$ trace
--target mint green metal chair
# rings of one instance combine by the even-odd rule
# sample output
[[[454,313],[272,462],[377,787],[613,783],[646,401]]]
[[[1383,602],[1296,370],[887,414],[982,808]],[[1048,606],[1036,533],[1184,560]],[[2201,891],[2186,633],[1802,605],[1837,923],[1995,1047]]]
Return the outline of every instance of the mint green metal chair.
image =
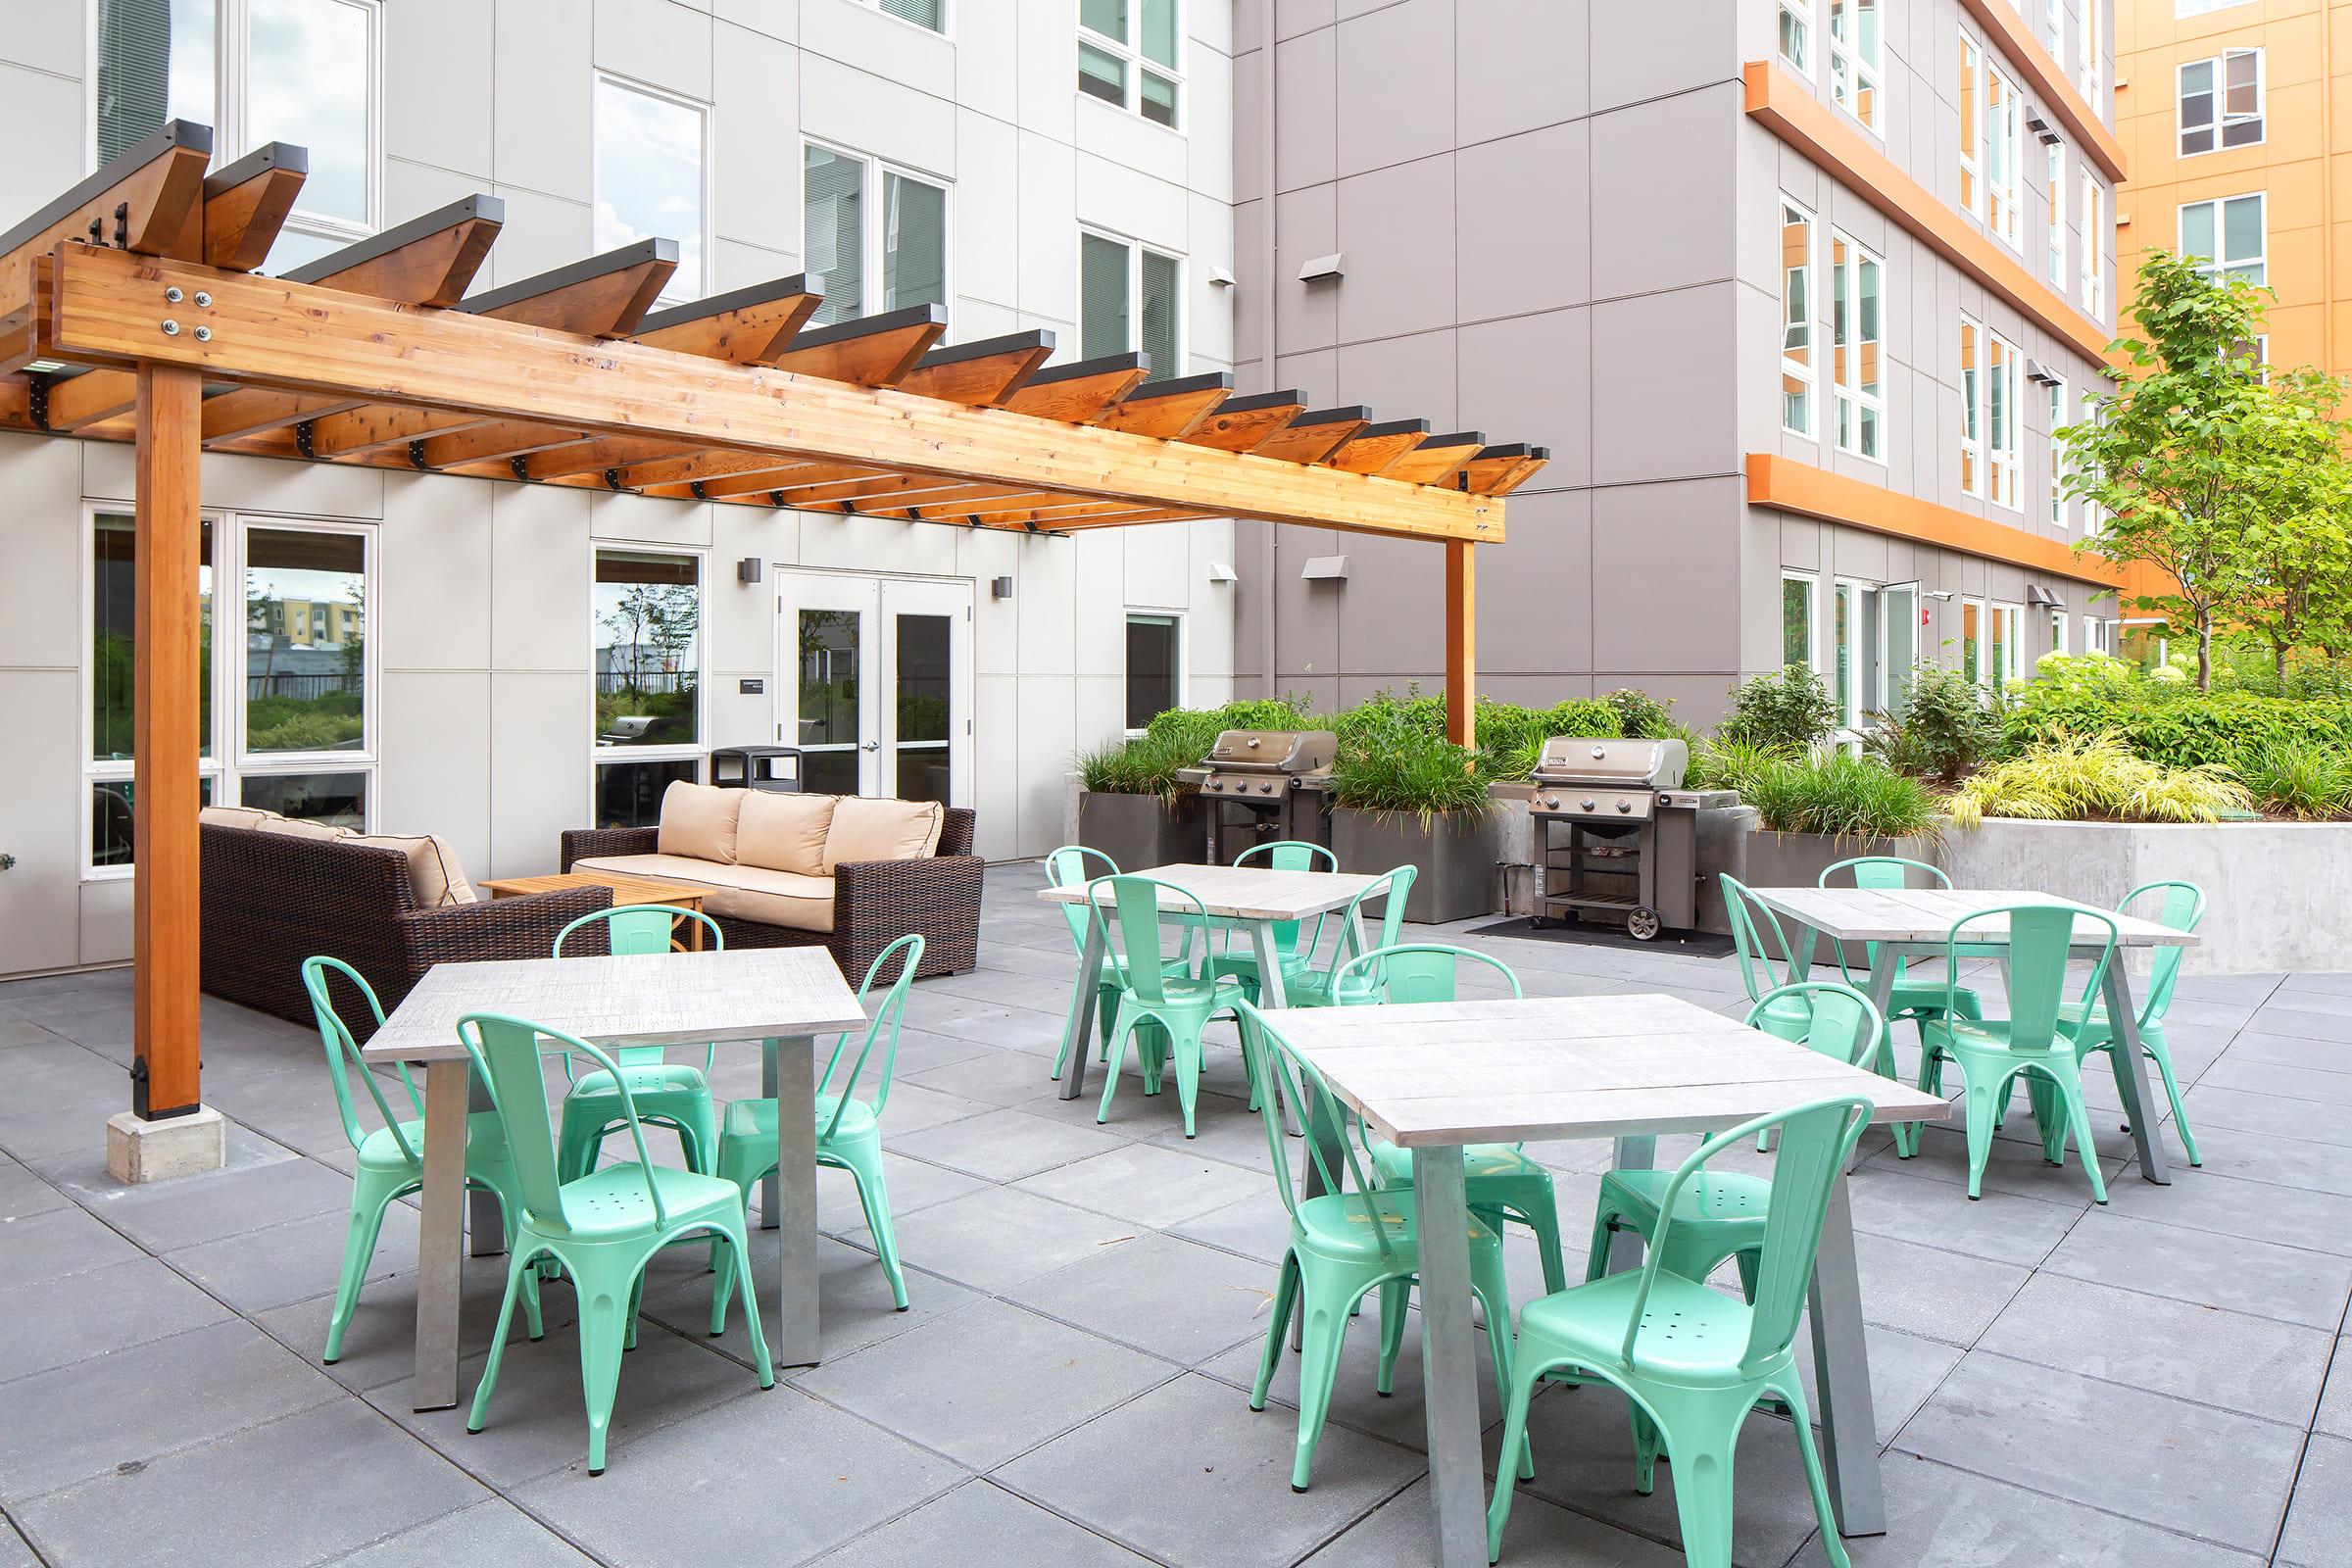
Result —
[[[1774,911],[1757,900],[1748,886],[1726,872],[1720,878],[1744,991],[1751,1004],[1761,1010],[1749,1014],[1751,1025],[1783,1039],[1801,1041],[1810,1027],[1810,1009],[1791,1000],[1768,1004],[1766,1000],[1808,978],[1797,973],[1793,947]],[[1776,962],[1781,970],[1780,979],[1773,976]]]
[[[2190,1165],[2201,1165],[2201,1157],[2186,1116],[2163,1023],[2172,1001],[2186,951],[2181,945],[2154,949],[2152,968],[2135,1021],[2143,1053],[2156,1067],[2174,1114],[2176,1126]],[[2093,997],[2086,1004],[2067,1003],[2059,1009],[2062,1023],[2074,1025],[2078,1061],[2096,1052],[2106,1054],[2121,1096],[2128,1098],[2124,1080],[2128,1068],[2118,1055],[2103,998]],[[2119,913],[2131,914],[2132,906],[2146,896],[2161,893],[2163,901],[2153,916],[2159,923],[2180,932],[2193,932],[2201,922],[2207,903],[2200,887],[2185,881],[2159,881],[2133,889],[2116,906]],[[2063,1164],[2065,1124],[2051,1113],[2047,1095],[2036,1085],[2030,1085],[2047,1158],[2054,1164]]]
[[[1553,1177],[1545,1167],[1523,1153],[1521,1145],[1491,1143],[1466,1146],[1463,1152],[1469,1204],[1473,1212],[1499,1233],[1506,1218],[1527,1226],[1536,1236],[1547,1291],[1566,1286]],[[1341,971],[1339,990],[1347,1004],[1443,1003],[1457,1000],[1459,966],[1465,961],[1490,967],[1504,979],[1514,1000],[1524,995],[1517,976],[1502,960],[1473,949],[1426,942],[1382,948],[1354,959]],[[1411,1152],[1375,1135],[1358,1123],[1380,1189],[1409,1188],[1413,1182]]]
[[[1278,841],[1254,846],[1234,858],[1232,864],[1284,871],[1337,872],[1341,867],[1337,855],[1322,846],[1302,841]],[[1318,914],[1311,924],[1303,921],[1275,922],[1272,930],[1274,951],[1283,970],[1286,989],[1311,967],[1325,919]],[[1258,961],[1253,947],[1236,945],[1243,931],[1226,921],[1225,951],[1215,961],[1215,973],[1238,981],[1247,999],[1255,1004],[1260,1000]]]
[[[1405,1296],[1418,1271],[1418,1218],[1413,1188],[1372,1188],[1346,1132],[1350,1115],[1311,1063],[1296,1053],[1277,1033],[1278,1017],[1242,1001],[1238,1005],[1243,1043],[1257,1078],[1269,1088],[1260,1104],[1277,1186],[1291,1219],[1290,1241],[1280,1267],[1250,1409],[1263,1411],[1295,1310],[1301,1315],[1299,1416],[1291,1483],[1295,1493],[1307,1491],[1312,1458],[1327,1418],[1348,1322],[1364,1295],[1377,1291],[1381,1316],[1376,1391],[1390,1395],[1405,1324]],[[1512,1364],[1509,1301],[1499,1234],[1488,1223],[1472,1214],[1469,1236],[1471,1285],[1482,1305],[1498,1387],[1507,1387]],[[1303,1119],[1340,1130],[1341,1169],[1335,1171],[1319,1138],[1303,1139],[1308,1160],[1323,1189],[1320,1196],[1301,1198],[1294,1185],[1279,1101],[1300,1108]],[[1520,1474],[1532,1475],[1532,1464],[1523,1440],[1518,1446]]]
[[[1670,1223],[1662,1224],[1664,1193],[1680,1174],[1656,1169],[1608,1170],[1601,1177],[1588,1259],[1587,1283],[1599,1280],[1606,1270],[1611,1236],[1622,1229],[1637,1232],[1651,1250],[1664,1250],[1664,1267],[1682,1278],[1701,1282],[1727,1258],[1737,1262],[1744,1298],[1753,1300],[1772,1201],[1772,1181],[1740,1172],[1702,1172],[1682,1184]],[[1801,1006],[1809,1020],[1801,1044],[1848,1065],[1867,1065],[1883,1046],[1883,1020],[1869,999],[1848,985],[1810,981],[1774,990],[1747,1014],[1748,1026],[1761,1028],[1760,1018]]]
[[[589,1474],[604,1472],[608,1431],[624,1349],[633,1340],[645,1265],[665,1245],[704,1235],[719,1238],[740,1262],[748,1247],[744,1202],[736,1186],[710,1175],[654,1165],[623,1066],[588,1042],[505,1014],[475,1013],[459,1020],[459,1034],[485,1063],[516,1171],[521,1202],[497,1330],[468,1416],[466,1431],[482,1431],[504,1355],[517,1297],[529,1300],[540,1257],[554,1257],[574,1284],[578,1302],[581,1368],[589,1431]],[[638,1157],[562,1181],[546,1104],[541,1042],[598,1064],[614,1079],[616,1102]],[[747,1265],[739,1277],[760,1386],[770,1389],[776,1381]]]
[[[1340,917],[1340,934],[1329,959],[1322,969],[1306,968],[1293,982],[1286,977],[1286,995],[1290,1006],[1321,1006],[1345,1004],[1352,1000],[1342,992],[1340,975],[1356,959],[1371,952],[1399,945],[1406,904],[1418,870],[1409,864],[1398,866],[1375,879],[1350,900]],[[1377,935],[1369,939],[1360,938],[1364,906],[1375,900],[1384,901]],[[1348,984],[1360,990],[1362,1000],[1373,999],[1376,989],[1368,975],[1351,978]]]
[[[614,1053],[621,1078],[605,1071],[588,1071],[573,1080],[563,1104],[558,1167],[564,1181],[574,1180],[593,1169],[604,1138],[623,1125],[618,1091],[624,1083],[641,1121],[669,1128],[677,1134],[686,1167],[708,1174],[715,1169],[718,1133],[716,1110],[707,1077],[714,1052],[706,1046],[704,1066],[668,1061],[662,1047],[625,1047]],[[714,951],[724,949],[718,923],[698,911],[649,905],[615,906],[574,919],[557,935],[553,956],[563,958],[567,939],[586,926],[604,925],[612,955],[665,954],[671,951],[673,919],[700,920]],[[567,1056],[564,1066],[568,1078],[574,1066]]]
[[[1849,858],[1833,864],[1821,872],[1817,885],[1825,889],[1838,885],[1833,879],[1840,872],[1850,873],[1853,887],[1868,890],[1897,890],[1908,886],[1911,874],[1920,874],[1941,889],[1952,887],[1948,875],[1933,864],[1891,855]],[[1943,1014],[1948,990],[1942,979],[1922,979],[1905,973],[1904,958],[1897,956],[1885,1016],[1888,1048],[1876,1070],[1892,1077],[1891,1027],[1897,1021],[1914,1022]],[[1832,950],[1846,983],[1867,991],[1882,960],[1881,944],[1869,942],[1866,946],[1869,972],[1859,980],[1848,967],[1842,944],[1834,945]],[[1922,1128],[1916,1123],[1900,1123],[1892,1128],[1898,1157],[1911,1158],[1917,1151]],[[1972,988],[1959,986],[1948,988],[1964,1018],[1982,1017],[1982,1000]]]
[[[849,1172],[855,1182],[867,1225],[898,1311],[907,1310],[907,1297],[898,1252],[883,1167],[879,1123],[889,1099],[906,999],[924,949],[923,937],[910,933],[894,941],[877,956],[858,987],[860,1008],[877,980],[897,971],[880,1004],[870,1011],[859,1049],[837,1086],[835,1079],[851,1037],[848,1031],[838,1037],[815,1090],[816,1164]],[[730,1101],[718,1146],[718,1175],[734,1184],[747,1210],[754,1186],[777,1168],[778,1103],[772,1097]],[[724,1332],[733,1260],[723,1255],[717,1261],[718,1285],[713,1297],[711,1334]],[[869,1060],[876,1060],[870,1102],[857,1094]]]
[[[351,965],[327,956],[305,959],[300,969],[325,1051],[340,1118],[357,1159],[341,1275],[327,1329],[322,1361],[336,1362],[390,1203],[421,1188],[424,1102],[406,1063],[396,1064],[414,1115],[396,1116],[375,1074],[362,1060],[356,1041],[333,1005],[327,981],[331,973],[350,981],[379,1026],[385,1017],[373,989]],[[511,1250],[520,1211],[520,1189],[496,1109],[468,1114],[466,1167],[467,1187],[494,1192],[500,1200],[506,1239]],[[362,1131],[351,1087],[354,1071],[384,1124],[370,1133]],[[526,1301],[529,1335],[536,1340],[542,1332],[535,1289]]]
[[[2080,1149],[2096,1202],[2108,1201],[2082,1095],[2078,1041],[2113,956],[2119,927],[2108,914],[2069,905],[2019,905],[1978,910],[1954,923],[1946,943],[1947,987],[1957,992],[1957,959],[1986,946],[1962,942],[1960,932],[1967,925],[1998,914],[2008,920],[2005,954],[2009,1013],[2006,1019],[1969,1019],[1960,1015],[1955,996],[1942,1016],[1922,1021],[1921,1090],[1940,1095],[1943,1062],[1955,1061],[1962,1071],[1969,1164],[1968,1196],[1978,1200],[1993,1135],[2018,1076],[2048,1092],[2043,1113],[2055,1127],[2059,1153],[2070,1133]],[[2071,1020],[2065,1015],[2068,962],[2079,925],[2104,932]]]
[[[1529,1401],[1539,1380],[1559,1369],[1616,1386],[1633,1405],[1638,1492],[1648,1494],[1660,1446],[1671,1464],[1685,1558],[1691,1568],[1731,1568],[1734,1520],[1734,1459],[1740,1429],[1753,1406],[1773,1397],[1789,1407],[1820,1530],[1820,1544],[1835,1568],[1850,1568],[1829,1498],[1792,1343],[1805,1305],[1827,1206],[1872,1108],[1865,1099],[1839,1098],[1813,1102],[1744,1123],[1709,1139],[1666,1180],[1660,1198],[1661,1233],[1641,1269],[1604,1277],[1530,1303],[1522,1310],[1509,1386],[1501,1452],[1525,1444]],[[1781,1132],[1750,1300],[1736,1299],[1673,1271],[1667,1263],[1688,1188],[1714,1155],[1756,1133]],[[1499,1478],[1489,1513],[1489,1560],[1498,1559],[1514,1489]]]
[[[1194,1137],[1205,1026],[1214,1016],[1230,1016],[1242,994],[1238,983],[1215,975],[1209,917],[1200,900],[1182,888],[1152,878],[1120,874],[1090,883],[1088,906],[1093,917],[1116,926],[1125,959],[1114,1017],[1107,1074],[1097,1122],[1106,1122],[1129,1040],[1152,1025],[1163,1031],[1173,1055],[1185,1137]],[[1162,1070],[1152,1041],[1140,1042],[1147,1094],[1157,1094]],[[1160,952],[1164,917],[1183,933],[1180,958],[1170,961]],[[1259,1099],[1254,1076],[1251,1081],[1252,1109]],[[1109,891],[1110,908],[1102,904],[1102,890]]]
[[[1068,845],[1053,850],[1043,860],[1049,885],[1058,888],[1084,885],[1102,877],[1121,874],[1117,863],[1104,853],[1082,846]],[[1096,1017],[1102,1054],[1106,1059],[1120,986],[1124,977],[1124,959],[1116,953],[1106,952],[1098,992]],[[1082,906],[1068,903],[1060,906],[1070,928],[1074,947],[1083,963],[1089,915]],[[1153,1061],[1164,1059],[1165,1042],[1155,1027],[1147,1025],[1139,1047]],[[1056,1053],[1052,1078],[1058,1082],[1066,1064],[1067,1042]],[[1182,973],[1183,959],[1171,960]]]

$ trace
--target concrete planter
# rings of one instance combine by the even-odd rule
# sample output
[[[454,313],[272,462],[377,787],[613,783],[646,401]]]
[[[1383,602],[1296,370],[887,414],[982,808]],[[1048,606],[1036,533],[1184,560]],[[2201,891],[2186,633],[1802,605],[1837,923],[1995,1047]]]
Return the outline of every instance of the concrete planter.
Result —
[[[1406,903],[1406,919],[1418,923],[1444,923],[1494,911],[1500,829],[1494,811],[1440,812],[1424,820],[1414,813],[1381,813],[1336,807],[1332,814],[1332,847],[1345,870],[1371,875],[1409,862],[1419,873]]]
[[[2198,944],[2188,950],[2184,967],[2190,973],[2258,973],[2347,968],[2345,911],[2352,906],[2352,823],[2259,822],[2189,825],[1991,819],[1975,829],[1946,829],[1944,865],[1958,888],[2033,888],[2108,908],[2132,889],[2151,881],[2179,879],[2197,883],[2209,899]]]
[[[1170,863],[1199,862],[1204,851],[1205,827],[1201,805],[1197,795],[1179,795],[1172,801],[1156,795],[1135,795],[1081,791],[1077,803],[1076,842],[1108,856],[1122,871],[1137,871]]]

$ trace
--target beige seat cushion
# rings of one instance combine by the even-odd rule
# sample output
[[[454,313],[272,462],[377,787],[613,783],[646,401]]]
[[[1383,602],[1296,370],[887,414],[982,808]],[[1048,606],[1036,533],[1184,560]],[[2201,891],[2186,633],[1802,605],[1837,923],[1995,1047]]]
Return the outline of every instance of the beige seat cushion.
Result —
[[[815,876],[825,875],[824,847],[838,799],[834,796],[744,790],[739,818],[734,858],[741,864]]]
[[[937,803],[844,797],[838,799],[824,846],[822,871],[830,877],[841,863],[912,859],[933,855],[944,830],[945,808]]]
[[[249,829],[259,828],[264,822],[281,819],[277,813],[263,808],[220,805],[203,807],[199,812],[199,824]]]
[[[668,784],[662,799],[656,846],[662,855],[682,856],[730,865],[737,860],[738,818],[747,791],[703,785],[680,780]]]
[[[325,840],[341,840],[357,836],[352,828],[319,820],[287,817],[273,815],[254,826],[256,831]]]
[[[439,835],[355,835],[347,841],[355,845],[396,850],[408,857],[411,884],[418,906],[425,909],[477,903],[479,898],[465,877],[453,848]]]
[[[726,864],[660,853],[587,858],[572,862],[573,871],[599,871],[668,881],[697,888],[704,893],[704,909],[714,916],[752,921],[812,932],[831,932],[834,920],[834,884],[832,879],[742,864]]]

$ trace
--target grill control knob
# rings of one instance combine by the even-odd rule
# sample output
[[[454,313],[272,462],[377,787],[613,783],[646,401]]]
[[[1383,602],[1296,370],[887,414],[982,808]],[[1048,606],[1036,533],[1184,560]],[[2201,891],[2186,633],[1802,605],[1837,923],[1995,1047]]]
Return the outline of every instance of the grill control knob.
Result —
[[[1596,802],[1591,797],[1585,797],[1579,803],[1582,809],[1591,811],[1596,808]]]
[[[1274,787],[1271,782],[1261,782],[1259,786],[1261,794],[1269,794],[1273,793]]]
[[[1591,755],[1594,760],[1605,760],[1607,753],[1606,746],[1596,744],[1592,748]]]
[[[1247,745],[1249,749],[1254,750],[1259,748],[1261,743],[1258,739],[1253,737],[1247,741]]]
[[[1616,809],[1621,813],[1630,813],[1633,808],[1633,803],[1629,800],[1620,799],[1616,804]]]
[[[1560,804],[1558,796],[1554,795],[1544,798],[1544,805],[1549,809],[1557,809]]]
[[[1220,792],[1223,788],[1222,782],[1217,780],[1210,780],[1204,785],[1205,789],[1211,792]]]

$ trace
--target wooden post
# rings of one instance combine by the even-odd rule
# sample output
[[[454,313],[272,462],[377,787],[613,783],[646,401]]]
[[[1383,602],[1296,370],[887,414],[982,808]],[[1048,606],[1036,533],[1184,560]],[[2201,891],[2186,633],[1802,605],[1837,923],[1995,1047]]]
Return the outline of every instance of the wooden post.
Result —
[[[132,1111],[150,1121],[191,1113],[199,1107],[199,771],[202,682],[200,602],[201,522],[199,493],[201,379],[193,368],[142,365],[137,371],[135,484],[136,493],[134,773],[134,1052]]]
[[[1461,746],[1475,746],[1476,632],[1474,545],[1467,541],[1447,541],[1444,546],[1446,553],[1446,684],[1447,739]]]

